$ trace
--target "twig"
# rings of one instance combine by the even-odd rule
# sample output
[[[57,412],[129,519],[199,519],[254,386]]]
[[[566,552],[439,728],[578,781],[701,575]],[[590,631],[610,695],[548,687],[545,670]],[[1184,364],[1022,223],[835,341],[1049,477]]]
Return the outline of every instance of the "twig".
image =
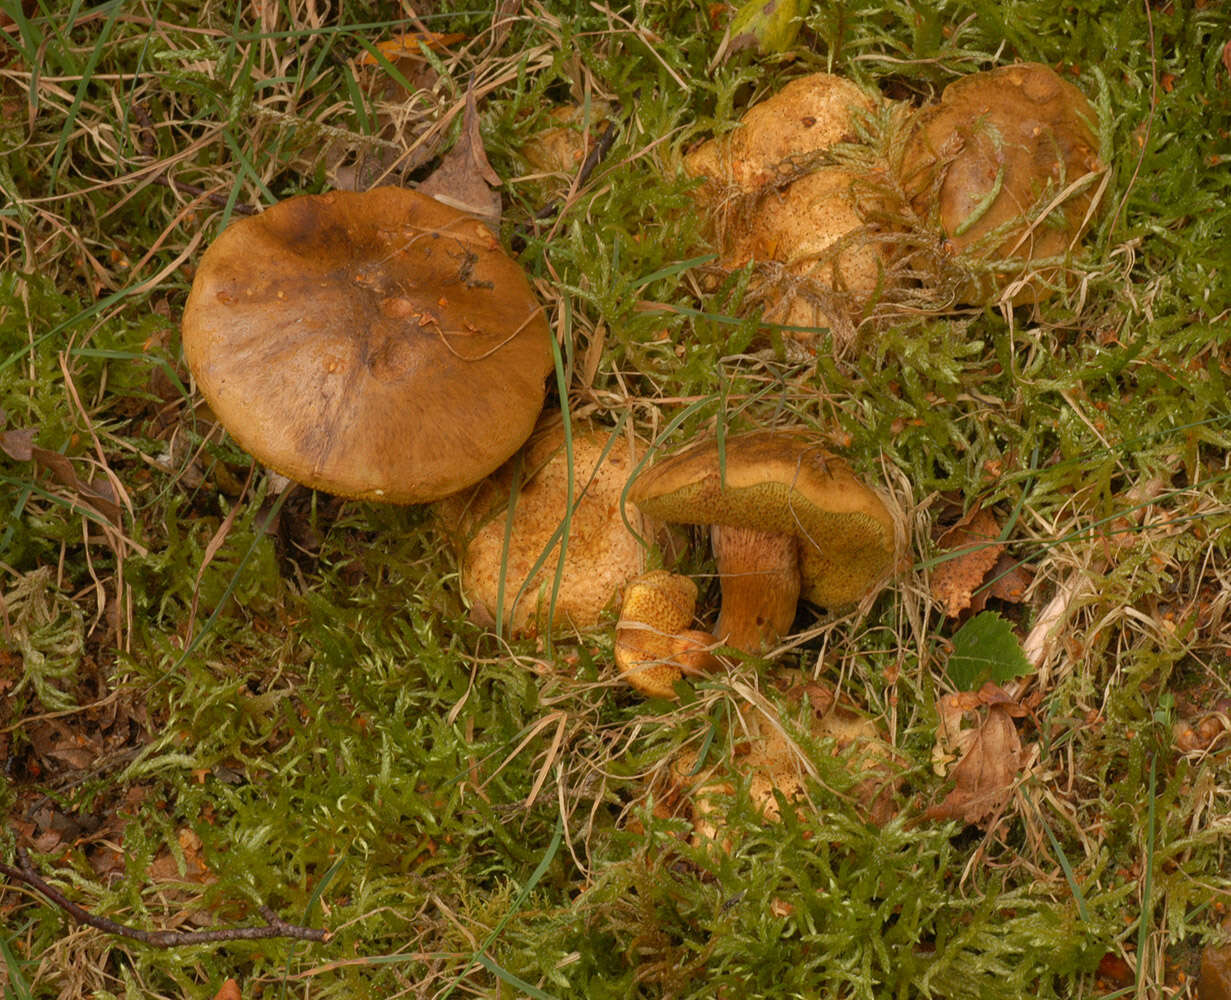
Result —
[[[615,122],[608,121],[589,152],[578,173],[574,186],[578,189],[585,184],[598,165],[606,156],[615,140],[617,129]],[[557,198],[538,211],[534,217],[536,223],[552,217],[560,210],[562,199]]]
[[[329,940],[331,932],[287,923],[267,906],[259,906],[259,911],[268,923],[264,926],[187,932],[177,931],[148,931],[130,927],[104,917],[94,915],[69,899],[43,879],[33,867],[25,849],[19,846],[16,850],[17,867],[0,862],[0,873],[33,888],[69,914],[73,919],[107,933],[128,938],[156,947],[162,948],[243,940],[256,940],[279,938],[324,942]]]
[[[190,183],[176,180],[168,177],[164,174],[158,174],[151,178],[152,182],[193,196],[204,197],[213,204],[222,207],[226,207],[229,201],[227,197]],[[241,203],[236,203],[231,206],[232,213],[248,216],[259,214],[260,210],[249,205]]]

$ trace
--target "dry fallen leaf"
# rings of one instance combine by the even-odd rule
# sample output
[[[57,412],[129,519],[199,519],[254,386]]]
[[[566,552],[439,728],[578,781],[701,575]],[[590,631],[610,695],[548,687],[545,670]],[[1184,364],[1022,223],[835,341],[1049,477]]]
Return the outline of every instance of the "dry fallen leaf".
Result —
[[[973,593],[981,586],[1004,549],[997,541],[1002,531],[995,518],[988,512],[977,507],[939,537],[938,544],[947,557],[931,574],[931,588],[933,597],[944,605],[948,617],[955,617],[971,606]]]
[[[500,185],[500,178],[491,167],[486,157],[479,128],[479,121],[472,83],[467,90],[462,128],[457,142],[435,171],[419,185],[419,191],[453,207],[476,216],[493,228],[499,225],[501,214],[501,199],[493,188]]]
[[[238,983],[233,979],[229,978],[223,982],[219,990],[215,995],[214,1000],[242,1000],[242,995]]]
[[[950,774],[956,784],[942,802],[929,808],[925,815],[930,819],[959,819],[967,823],[979,824],[1000,811],[1010,798],[1013,787],[1025,764],[1025,756],[1014,720],[1027,711],[998,686],[988,682],[977,692],[961,692],[941,698],[938,707],[940,714],[937,747],[933,752],[934,765],[951,751],[961,752],[961,758]],[[975,727],[962,729],[960,724],[966,715],[980,712],[984,706],[987,713]]]

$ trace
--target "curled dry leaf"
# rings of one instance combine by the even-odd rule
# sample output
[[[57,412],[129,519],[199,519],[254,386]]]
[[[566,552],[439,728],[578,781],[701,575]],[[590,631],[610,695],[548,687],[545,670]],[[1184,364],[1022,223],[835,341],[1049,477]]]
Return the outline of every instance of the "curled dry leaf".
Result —
[[[418,190],[452,207],[476,216],[492,228],[498,227],[501,216],[501,199],[493,189],[502,182],[487,160],[479,126],[479,120],[472,82],[467,89],[462,127],[457,142],[435,171],[419,185]]]
[[[938,705],[940,720],[933,756],[934,769],[943,774],[943,765],[960,753],[961,758],[951,771],[955,786],[942,802],[929,808],[925,814],[928,819],[959,819],[966,823],[979,824],[998,813],[1009,800],[1015,783],[1027,760],[1013,719],[1027,714],[1025,708],[995,684],[987,683],[977,692],[960,692],[942,697]],[[973,714],[978,720],[972,728],[961,728],[966,716]]]
[[[972,606],[973,593],[981,586],[1003,551],[1003,545],[997,543],[1002,529],[991,513],[977,506],[957,523],[944,532],[938,540],[938,545],[947,558],[936,567],[931,576],[931,591],[934,598],[943,604],[949,617],[956,617]]]

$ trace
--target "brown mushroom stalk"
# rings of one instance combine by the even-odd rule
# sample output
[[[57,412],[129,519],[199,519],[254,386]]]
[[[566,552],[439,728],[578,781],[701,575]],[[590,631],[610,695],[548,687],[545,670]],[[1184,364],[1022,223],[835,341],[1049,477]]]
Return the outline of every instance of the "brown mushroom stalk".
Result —
[[[722,582],[722,605],[713,633],[725,644],[740,650],[758,652],[773,645],[781,635],[789,632],[796,613],[801,587],[797,541],[793,536],[750,528],[716,525],[711,530],[711,541],[718,574]]]
[[[716,637],[732,646],[756,654],[772,646],[791,625],[799,596],[833,611],[855,604],[889,573],[894,553],[894,524],[888,510],[877,494],[859,481],[847,465],[806,433],[770,430],[728,437],[720,448],[718,440],[703,442],[657,463],[635,481],[628,496],[645,515],[667,522],[717,526],[718,566],[724,602]],[[789,562],[792,551],[798,567],[798,586]],[[752,534],[730,536],[730,529],[741,529]]]

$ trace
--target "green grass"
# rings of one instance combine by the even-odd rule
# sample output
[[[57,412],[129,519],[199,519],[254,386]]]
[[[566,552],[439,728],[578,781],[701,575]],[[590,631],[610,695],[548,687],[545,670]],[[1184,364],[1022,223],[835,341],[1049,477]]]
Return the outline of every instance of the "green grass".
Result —
[[[853,2],[813,5],[795,52],[706,69],[720,41],[707,3],[551,4],[488,52],[492,11],[469,5],[423,17],[426,28],[468,38],[433,56],[437,86],[406,103],[396,133],[356,61],[399,30],[378,4],[276,4],[2,2],[0,58],[0,432],[31,430],[41,463],[0,453],[0,855],[23,842],[55,884],[92,911],[144,928],[256,923],[258,905],[334,933],[326,945],[271,941],[157,950],[72,925],[45,900],[8,884],[0,892],[0,979],[7,997],[211,997],[233,975],[247,997],[945,997],[1193,996],[1194,958],[1220,931],[1230,901],[1228,735],[1204,753],[1177,750],[1173,726],[1231,696],[1228,630],[1231,328],[1231,75],[1220,60],[1231,18],[1218,3]],[[864,479],[885,484],[913,529],[903,571],[866,612],[821,624],[781,659],[842,688],[882,719],[904,763],[900,815],[882,829],[865,824],[853,799],[811,785],[813,808],[766,825],[741,789],[731,800],[731,852],[690,845],[687,822],[652,812],[654,781],[681,746],[727,755],[740,694],[723,679],[702,684],[680,705],[642,702],[614,678],[611,626],[545,643],[497,636],[466,621],[454,562],[428,511],[273,495],[263,473],[198,410],[179,348],[178,321],[200,253],[238,212],[332,186],[336,169],[388,154],[388,182],[420,180],[457,133],[465,87],[475,78],[488,157],[505,182],[503,236],[534,279],[563,338],[553,400],[609,427],[625,420],[669,449],[720,420],[736,429],[782,422],[830,435]],[[851,350],[806,352],[740,313],[749,275],[715,279],[678,156],[789,78],[823,68],[902,96],[928,97],[956,75],[1020,59],[1059,66],[1097,103],[1110,180],[1070,291],[1039,308],[899,314]],[[949,787],[930,768],[951,623],[927,593],[937,523],[977,502],[996,513],[1010,552],[1037,573],[1025,605],[1000,608],[1025,633],[1061,587],[1079,593],[1019,725],[1034,764],[992,830],[920,820]],[[618,104],[619,135],[607,158],[553,220],[532,222],[568,185],[532,176],[519,150],[582,85]],[[1133,979],[1098,982],[1106,955],[1125,957]],[[813,761],[828,786],[843,778],[821,747]],[[700,546],[686,566],[713,572]]]

